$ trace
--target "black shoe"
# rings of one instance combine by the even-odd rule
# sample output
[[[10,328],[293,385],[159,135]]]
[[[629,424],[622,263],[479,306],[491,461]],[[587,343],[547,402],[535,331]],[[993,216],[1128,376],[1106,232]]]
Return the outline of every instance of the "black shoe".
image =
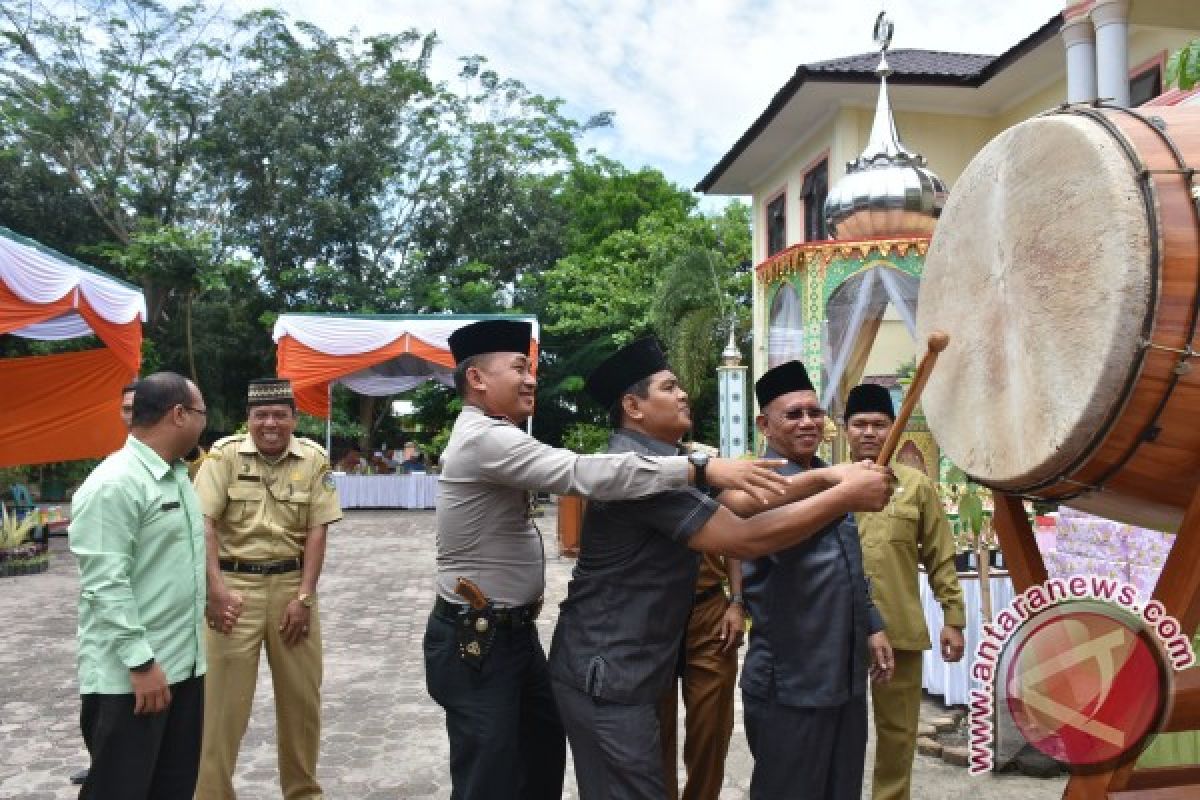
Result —
[[[70,776],[71,783],[75,785],[80,785],[84,784],[89,774],[89,768],[85,768],[74,773]]]

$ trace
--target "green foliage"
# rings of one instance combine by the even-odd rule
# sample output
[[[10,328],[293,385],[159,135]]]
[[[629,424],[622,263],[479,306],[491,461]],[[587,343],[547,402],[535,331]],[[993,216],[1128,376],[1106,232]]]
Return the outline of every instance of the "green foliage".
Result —
[[[1200,83],[1200,39],[1196,39],[1170,56],[1167,62],[1165,80],[1167,86],[1176,86],[1183,90],[1190,90]]]
[[[632,170],[581,148],[586,132],[612,123],[608,111],[578,121],[564,113],[564,100],[540,96],[475,56],[464,59],[454,84],[438,83],[428,73],[437,37],[414,30],[375,36],[335,36],[276,11],[258,11],[231,21],[201,1],[170,6],[153,0],[80,0],[74,3],[0,1],[0,222],[142,286],[149,306],[142,372],[168,369],[194,376],[210,408],[208,438],[227,433],[242,422],[247,381],[275,372],[270,326],[283,311],[390,312],[531,312],[543,325],[537,433],[555,443],[568,430],[594,443],[604,415],[581,396],[582,377],[617,346],[655,330],[669,343],[697,408],[698,434],[712,431],[712,373],[732,315],[744,344],[750,293],[748,209],[735,203],[720,215],[697,215],[695,197],[651,168]],[[404,435],[375,402],[337,392],[333,431],[338,438]],[[431,385],[414,391],[415,421],[430,452],[440,452],[459,404],[450,391]],[[95,340],[42,344],[3,337],[0,354],[27,354],[95,346]],[[323,439],[323,426],[305,421],[300,430]]]
[[[312,439],[324,446],[326,435],[326,420],[301,413],[297,417],[296,434]],[[334,437],[342,439],[358,439],[364,434],[363,426],[356,421],[348,419],[344,413],[337,413],[338,409],[335,409],[330,431]]]
[[[586,454],[593,454],[606,452],[610,435],[609,427],[586,422],[579,422],[569,426],[562,434],[562,445],[567,448],[577,453]]]

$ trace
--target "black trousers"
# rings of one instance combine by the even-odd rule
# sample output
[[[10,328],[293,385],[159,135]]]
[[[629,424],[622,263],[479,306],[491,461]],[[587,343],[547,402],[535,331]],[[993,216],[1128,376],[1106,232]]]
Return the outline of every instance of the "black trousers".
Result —
[[[666,800],[657,703],[635,705],[619,704],[594,697],[556,680],[553,686],[573,755],[576,780],[581,800]]]
[[[747,738],[754,762],[749,795],[752,800],[857,800],[861,797],[867,732],[867,704],[865,694],[850,699],[842,705],[826,708],[802,708],[783,705],[776,700],[756,697],[743,692],[744,719]]]
[[[203,723],[204,689],[203,677],[193,677],[170,686],[171,702],[165,711],[155,714],[134,715],[135,699],[134,694],[82,694],[81,726],[83,738],[91,758],[90,770],[79,794],[80,800],[189,800],[194,793],[197,778]]]
[[[454,624],[431,614],[423,643],[427,688],[432,698],[445,709],[449,742],[453,800],[560,800],[562,793],[565,764],[565,737],[553,696],[545,656],[534,626],[497,630],[493,647],[480,672],[464,663],[458,655]]]

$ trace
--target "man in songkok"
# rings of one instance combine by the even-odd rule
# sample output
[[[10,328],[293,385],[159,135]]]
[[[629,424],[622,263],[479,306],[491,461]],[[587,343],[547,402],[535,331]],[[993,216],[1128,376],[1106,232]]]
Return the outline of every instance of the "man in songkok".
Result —
[[[649,497],[624,500],[593,500],[585,511],[579,557],[559,617],[550,658],[554,690],[574,756],[575,772],[582,800],[609,797],[650,800],[666,796],[658,714],[661,699],[674,680],[689,614],[696,612],[695,590],[701,553],[754,559],[793,546],[854,509],[882,507],[888,498],[890,476],[878,469],[859,467],[814,471],[788,482],[786,491],[764,502],[741,491],[708,489],[704,477],[714,460],[694,449],[689,458],[700,476],[697,487],[683,487]],[[586,390],[608,412],[614,429],[608,453],[666,458],[681,455],[680,440],[693,426],[688,398],[655,339],[642,339],[613,354],[588,377]]]
[[[859,539],[852,515],[844,513],[811,538],[786,551],[744,562],[743,590],[752,625],[741,678],[746,734],[754,762],[750,788],[751,800],[774,800],[801,795],[829,800],[856,800],[860,797],[867,736],[867,671],[877,680],[888,680],[892,670],[892,651],[863,570]],[[826,416],[802,362],[790,361],[765,372],[754,385],[761,412],[755,421],[767,442],[766,456],[786,459],[783,474],[797,475],[826,466],[816,455]]]
[[[953,537],[933,482],[919,470],[895,463],[897,484],[891,503],[880,512],[861,512],[856,515],[865,571],[871,583],[873,599],[882,616],[896,661],[891,681],[872,685],[873,716],[876,734],[875,761],[872,791],[874,800],[907,800],[911,795],[911,780],[921,696],[923,651],[932,647],[919,594],[918,563],[923,564],[932,595],[941,607],[944,621],[938,638],[943,661],[958,662],[964,655],[965,606],[955,567]],[[845,413],[846,432],[852,460],[875,460],[896,420],[892,398],[887,389],[874,383],[853,387],[847,398]]]
[[[536,384],[531,322],[508,319],[486,319],[458,329],[448,339],[456,364],[453,381],[464,404],[442,456],[437,509],[437,569],[434,601],[424,640],[427,688],[432,698],[445,710],[455,800],[557,800],[562,796],[566,744],[535,623],[541,607],[544,584],[544,544],[531,516],[531,493],[540,491],[587,496],[603,501],[638,498],[684,487],[696,478],[695,467],[682,455],[654,457],[634,452],[586,456],[542,444],[523,430],[534,412]],[[785,486],[776,474],[753,462],[713,459],[708,465],[708,482],[728,488],[744,488],[765,497]]]
[[[276,730],[281,789],[285,800],[310,800],[323,796],[316,774],[321,729],[320,692],[323,665],[317,585],[324,562],[328,525],[343,518],[326,453],[316,442],[294,435],[296,413],[291,383],[280,378],[251,381],[247,392],[248,432],[217,440],[206,455],[195,480],[204,515],[207,541],[209,667],[203,748],[196,800],[232,800],[235,796],[232,780],[240,745],[248,723],[256,687],[260,653],[266,649],[275,697]]]

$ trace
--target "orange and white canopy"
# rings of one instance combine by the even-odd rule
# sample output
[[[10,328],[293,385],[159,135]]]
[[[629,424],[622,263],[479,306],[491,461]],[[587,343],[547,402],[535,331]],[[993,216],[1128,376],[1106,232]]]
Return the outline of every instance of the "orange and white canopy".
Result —
[[[119,448],[125,433],[119,416],[120,388],[136,376],[140,363],[142,327],[148,313],[141,290],[10,231],[0,227],[0,332],[32,339],[59,341],[95,334],[104,344],[104,348],[42,356],[0,359],[0,381],[6,389],[0,396],[0,466],[42,463],[103,456]]]
[[[447,339],[457,329],[482,319],[522,319],[532,322],[535,356],[540,334],[536,318],[526,315],[373,315],[283,314],[276,321],[273,337],[277,345],[277,374],[292,381],[298,409],[315,416],[329,417],[329,390],[333,384],[340,383],[360,394],[382,396],[403,392],[429,380],[451,385],[454,362]]]

